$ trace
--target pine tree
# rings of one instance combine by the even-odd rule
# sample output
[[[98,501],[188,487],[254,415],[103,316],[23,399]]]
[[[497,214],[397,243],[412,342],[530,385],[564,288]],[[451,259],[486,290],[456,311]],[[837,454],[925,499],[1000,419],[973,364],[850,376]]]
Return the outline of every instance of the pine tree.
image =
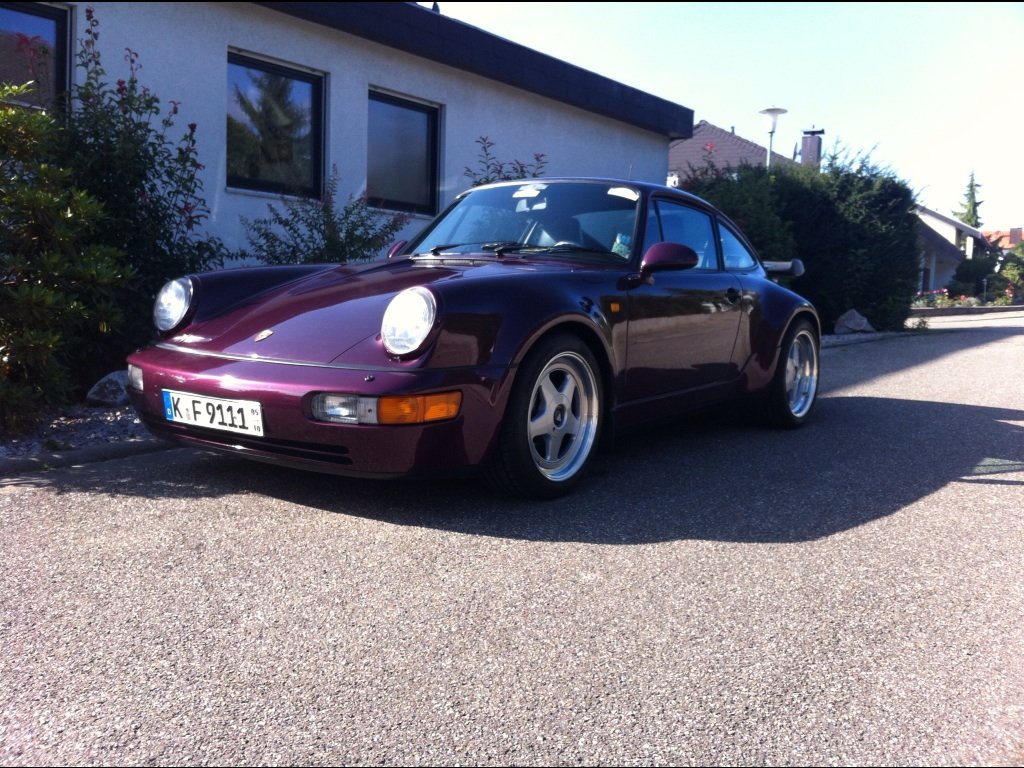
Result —
[[[962,210],[954,214],[958,220],[972,227],[977,228],[981,226],[981,221],[978,210],[983,202],[977,199],[977,192],[981,185],[976,183],[973,170],[970,175],[969,182],[966,191]]]

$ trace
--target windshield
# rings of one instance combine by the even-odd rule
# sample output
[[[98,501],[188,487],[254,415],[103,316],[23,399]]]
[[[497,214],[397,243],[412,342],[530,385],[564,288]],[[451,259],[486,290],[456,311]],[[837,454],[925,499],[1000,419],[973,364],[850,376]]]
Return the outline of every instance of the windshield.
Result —
[[[582,253],[628,261],[633,251],[639,194],[634,188],[600,182],[547,182],[531,180],[520,184],[481,188],[468,193],[411,244],[408,252],[418,255],[464,254],[493,252],[500,256],[523,252]]]

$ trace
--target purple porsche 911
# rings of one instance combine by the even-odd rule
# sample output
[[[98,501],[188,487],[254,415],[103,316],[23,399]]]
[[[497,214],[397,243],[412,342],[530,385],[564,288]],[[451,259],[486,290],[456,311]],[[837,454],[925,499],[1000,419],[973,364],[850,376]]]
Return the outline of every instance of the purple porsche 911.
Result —
[[[565,494],[579,482],[606,435],[732,399],[750,402],[753,412],[775,427],[795,428],[807,421],[816,400],[820,361],[820,322],[812,304],[777,282],[778,275],[801,273],[800,262],[764,263],[733,222],[702,199],[665,186],[610,179],[542,178],[492,184],[464,192],[412,241],[395,244],[387,259],[358,263],[241,268],[186,276],[167,282],[155,301],[156,341],[128,358],[130,397],[152,433],[197,447],[300,468],[368,478],[475,469],[507,493],[544,498]]]

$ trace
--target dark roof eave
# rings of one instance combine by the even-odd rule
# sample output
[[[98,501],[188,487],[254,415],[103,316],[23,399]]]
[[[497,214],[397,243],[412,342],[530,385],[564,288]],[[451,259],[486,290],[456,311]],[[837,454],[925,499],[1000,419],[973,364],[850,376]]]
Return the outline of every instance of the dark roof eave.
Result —
[[[689,138],[693,131],[693,110],[633,88],[429,10],[414,3],[400,2],[363,3],[263,2],[258,4],[287,15],[361,37],[368,40],[530,92],[636,127],[666,136],[670,140]]]
[[[937,256],[938,254],[958,263],[965,261],[965,255],[955,245],[951,243],[930,227],[919,218],[917,222],[917,233],[923,246],[936,252]]]

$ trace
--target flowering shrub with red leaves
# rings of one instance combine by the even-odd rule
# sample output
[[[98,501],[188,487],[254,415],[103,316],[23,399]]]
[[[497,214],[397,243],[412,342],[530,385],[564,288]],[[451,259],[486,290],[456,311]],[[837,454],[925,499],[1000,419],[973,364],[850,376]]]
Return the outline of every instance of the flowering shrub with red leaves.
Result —
[[[198,144],[198,125],[192,121],[181,134],[175,129],[182,102],[170,99],[166,106],[141,82],[142,58],[138,51],[126,47],[123,60],[126,71],[111,82],[103,65],[99,45],[99,22],[92,7],[85,10],[86,25],[76,55],[79,83],[72,87],[64,112],[65,118],[55,149],[56,160],[71,172],[71,181],[103,205],[103,215],[93,223],[97,242],[123,250],[137,277],[120,288],[118,300],[129,323],[96,364],[110,370],[121,368],[126,354],[147,341],[151,332],[150,313],[152,299],[163,283],[176,276],[221,266],[230,253],[219,239],[206,235],[201,228],[210,213],[203,195]]]

